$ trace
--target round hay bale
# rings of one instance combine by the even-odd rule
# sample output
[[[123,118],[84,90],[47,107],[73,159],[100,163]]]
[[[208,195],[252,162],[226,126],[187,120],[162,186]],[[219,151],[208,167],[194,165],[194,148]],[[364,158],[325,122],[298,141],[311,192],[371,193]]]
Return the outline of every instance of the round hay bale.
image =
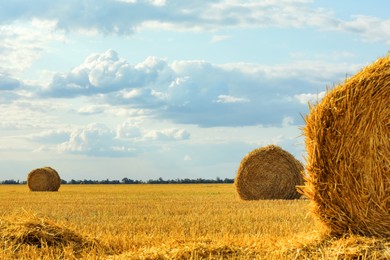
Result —
[[[56,170],[50,167],[45,167],[43,168],[38,168],[33,170],[28,174],[27,183],[30,190],[31,191],[58,191],[58,188],[59,190],[61,184],[61,180],[59,175]]]
[[[320,103],[310,107],[310,113],[305,117],[306,124],[304,131],[307,154],[307,169],[306,184],[303,188],[303,192],[312,202],[314,215],[320,220],[332,235],[337,236],[348,234],[368,235],[390,237],[390,56],[379,59],[327,93]]]
[[[296,185],[303,185],[303,179],[302,172],[304,168],[300,162],[294,158],[291,154],[279,147],[274,145],[269,145],[252,151],[243,158],[240,164],[237,175],[235,179],[235,186],[240,198],[244,200],[277,199],[298,199],[301,195],[297,192]]]

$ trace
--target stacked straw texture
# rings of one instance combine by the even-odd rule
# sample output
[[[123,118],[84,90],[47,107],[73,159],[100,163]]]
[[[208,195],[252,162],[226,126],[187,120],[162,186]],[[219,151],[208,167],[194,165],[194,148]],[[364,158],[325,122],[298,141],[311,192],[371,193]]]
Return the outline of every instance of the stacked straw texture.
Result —
[[[246,200],[275,199],[298,199],[301,195],[296,191],[296,186],[303,184],[302,172],[304,168],[300,162],[294,158],[291,154],[279,147],[274,145],[269,145],[252,151],[243,158],[239,167],[235,182],[236,191],[241,199]]]
[[[33,170],[28,174],[27,183],[30,190],[31,191],[58,191],[58,188],[59,190],[61,184],[61,180],[59,175],[56,170],[50,167],[45,167],[43,168],[38,168]]]
[[[0,241],[6,248],[10,246],[10,250],[14,250],[15,256],[13,259],[18,259],[17,251],[25,247],[47,248],[48,247],[57,248],[62,251],[71,250],[78,257],[74,259],[81,259],[83,252],[92,250],[93,249],[104,249],[98,240],[88,236],[79,233],[61,224],[58,224],[49,219],[40,217],[28,212],[17,215],[12,215],[0,218]],[[53,259],[64,259],[60,257],[52,255]]]
[[[321,102],[314,106],[310,106],[310,113],[305,117],[306,124],[304,131],[307,154],[307,171],[306,184],[303,188],[303,193],[312,201],[314,214],[324,225],[332,235],[341,236],[348,233],[371,236],[390,237],[390,55],[378,60],[327,93]]]

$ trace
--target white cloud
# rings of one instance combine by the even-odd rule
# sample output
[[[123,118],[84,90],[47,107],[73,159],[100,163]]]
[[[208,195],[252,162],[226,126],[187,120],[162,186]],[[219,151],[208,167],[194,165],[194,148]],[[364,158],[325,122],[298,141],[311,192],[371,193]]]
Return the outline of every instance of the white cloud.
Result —
[[[341,62],[337,60],[329,61],[318,58],[319,59],[302,59],[285,64],[267,65],[251,63],[244,63],[242,62],[238,63],[224,64],[220,66],[227,70],[238,71],[244,74],[253,75],[258,75],[258,79],[263,78],[267,80],[281,80],[290,79],[301,80],[309,83],[315,85],[319,83],[324,84],[329,84],[329,80],[337,80],[337,81],[345,79],[345,74],[353,74],[362,68],[364,64],[350,64],[346,62]]]
[[[118,1],[102,0],[95,3],[91,9],[88,0],[72,1],[51,1],[37,0],[32,4],[16,1],[0,3],[0,24],[11,23],[15,21],[33,21],[33,25],[38,28],[52,31],[53,27],[67,31],[83,32],[90,34],[91,32],[107,34],[129,34],[144,28],[165,29],[180,31],[187,30],[210,30],[214,31],[226,28],[267,28],[271,27],[282,28],[315,28],[322,30],[344,31],[353,33],[366,40],[390,42],[389,28],[390,20],[355,14],[348,20],[339,19],[332,10],[313,6],[311,1],[292,0],[248,1],[239,0],[209,1],[182,1],[150,0],[144,1],[126,0]],[[24,41],[30,43],[35,42],[40,37],[32,36],[35,41]],[[217,36],[214,41],[223,39]],[[29,52],[29,57],[33,53]]]
[[[9,94],[1,92],[0,101],[2,101],[1,97],[5,94],[5,98],[10,98],[9,102],[0,103],[0,110],[7,112],[2,114],[2,119],[0,122],[0,129],[2,128],[9,129],[7,128],[16,129],[27,129],[31,130],[36,129],[46,129],[57,122],[56,118],[53,114],[57,110],[64,106],[61,102],[56,102],[58,103],[48,101],[36,100],[20,95],[14,96],[10,92]]]
[[[133,4],[137,2],[137,0],[116,0],[114,1],[126,3]]]
[[[164,60],[153,57],[149,57],[144,61],[133,66],[123,59],[119,58],[117,53],[112,50],[107,50],[106,52],[93,54],[89,55],[82,64],[74,68],[71,72],[67,73],[58,74],[54,76],[52,81],[47,88],[43,90],[42,94],[45,95],[68,97],[80,95],[92,95],[98,93],[107,93],[122,90],[121,96],[125,98],[131,98],[139,95],[138,91],[133,89],[139,88],[149,84],[157,84],[159,80],[165,80],[169,75],[166,62]]]
[[[116,129],[112,129],[105,124],[99,123],[95,123],[79,126],[68,127],[67,130],[48,130],[31,136],[30,139],[41,144],[56,145],[58,153],[84,154],[82,155],[101,157],[113,157],[136,156],[140,154],[146,149],[157,149],[164,144],[152,143],[149,141],[180,141],[190,139],[190,134],[186,129],[172,128],[168,128],[160,130],[156,130],[143,127],[141,121],[131,120],[127,120],[117,126]]]
[[[231,36],[227,35],[214,35],[211,40],[212,43],[217,43],[223,41],[225,41],[231,38]]]
[[[84,154],[89,156],[108,157],[134,156],[137,152],[137,149],[133,147],[128,143],[119,142],[115,138],[115,132],[110,129],[104,124],[93,123],[83,127],[79,127],[75,129],[71,132],[68,140],[58,145],[58,151],[64,153],[69,153]]]
[[[294,98],[298,100],[300,103],[304,104],[313,103],[311,104],[316,103],[322,99],[325,95],[326,91],[322,91],[322,92],[315,94],[310,93],[306,93],[294,95]]]
[[[94,103],[84,105],[78,109],[78,113],[90,115],[107,111],[114,113],[131,114],[136,113],[155,118],[165,118],[177,123],[194,124],[206,127],[215,126],[254,125],[258,124],[267,125],[282,125],[284,116],[291,117],[296,124],[301,124],[300,114],[307,112],[306,94],[321,90],[331,83],[329,79],[341,80],[345,77],[345,73],[354,73],[360,66],[337,62],[327,62],[303,60],[292,63],[267,66],[261,64],[245,63],[213,64],[209,62],[200,60],[180,60],[170,63],[166,60],[153,57],[149,57],[137,64],[131,64],[122,58],[113,50],[109,50],[103,53],[98,53],[88,56],[83,63],[67,73],[55,76],[52,82],[41,94],[47,96],[70,98],[77,96],[93,97]]]
[[[64,40],[62,33],[53,31],[53,25],[37,19],[34,19],[26,23],[14,22],[16,23],[10,24],[0,25],[0,73],[6,73],[10,75],[14,75],[21,76],[24,71],[28,68],[40,57],[43,52],[47,51],[47,45],[51,42],[63,42]]]
[[[150,0],[151,3],[156,6],[162,6],[166,5],[166,0]]]
[[[245,98],[241,98],[227,95],[219,95],[217,100],[214,102],[221,103],[243,103],[250,102],[250,100]]]
[[[374,17],[359,15],[354,15],[353,20],[340,24],[340,29],[342,30],[351,32],[360,35],[364,40],[369,41],[383,41],[388,44],[390,44],[390,20],[384,20]]]
[[[124,89],[119,92],[120,96],[124,98],[125,99],[131,99],[141,96],[142,94],[140,89]]]
[[[78,113],[81,114],[86,115],[99,114],[104,112],[108,107],[109,106],[104,105],[98,105],[90,104],[88,105],[82,106],[82,107],[78,109]]]
[[[282,121],[282,125],[283,127],[287,127],[294,124],[294,118],[287,116],[288,117],[284,117]]]
[[[34,153],[50,152],[51,150],[50,148],[44,145],[42,145],[32,151]]]
[[[140,122],[139,122],[132,120],[128,120],[124,122],[121,125],[117,126],[116,133],[116,139],[138,139],[142,137],[142,131],[141,129]]]
[[[66,130],[62,129],[52,129],[34,134],[30,135],[31,140],[42,143],[47,144],[55,144],[64,142],[69,139],[71,132],[71,130],[67,129]]]
[[[188,139],[190,138],[190,134],[187,130],[183,129],[182,129],[170,128],[172,129],[154,130],[150,131],[145,134],[145,138],[159,141],[164,140],[164,141],[169,140],[183,140]]]

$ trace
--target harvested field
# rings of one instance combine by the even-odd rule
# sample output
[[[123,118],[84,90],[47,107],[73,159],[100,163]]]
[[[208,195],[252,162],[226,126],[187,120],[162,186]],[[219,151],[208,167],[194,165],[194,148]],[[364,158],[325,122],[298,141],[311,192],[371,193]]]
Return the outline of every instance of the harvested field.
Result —
[[[384,259],[389,255],[390,249],[389,240],[355,236],[339,239],[323,237],[320,229],[308,212],[308,200],[268,201],[243,201],[238,198],[232,184],[194,185],[63,185],[60,192],[52,193],[31,193],[22,185],[0,185],[0,193],[3,203],[0,213],[0,226],[2,232],[0,259],[33,257],[50,259],[60,256],[66,259],[84,258],[117,259],[213,259],[290,259],[296,257],[300,259],[315,259],[325,255],[327,259],[357,258],[364,259]],[[34,234],[39,238],[32,243],[15,238],[30,235],[25,223],[31,223],[27,226],[43,231]],[[14,237],[5,231],[11,228],[19,230],[19,235]],[[38,240],[44,243],[33,244]]]

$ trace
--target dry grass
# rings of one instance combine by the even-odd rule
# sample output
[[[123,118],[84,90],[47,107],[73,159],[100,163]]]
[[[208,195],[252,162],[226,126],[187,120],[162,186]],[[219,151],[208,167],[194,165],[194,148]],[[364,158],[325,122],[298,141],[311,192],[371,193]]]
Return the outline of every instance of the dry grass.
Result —
[[[243,201],[238,198],[233,185],[221,185],[64,185],[58,193],[30,193],[24,186],[0,185],[2,204],[0,211],[1,244],[0,259],[74,259],[78,258],[89,259],[319,259],[386,259],[389,255],[390,245],[388,240],[354,236],[338,240],[323,237],[308,211],[309,202],[305,200],[282,200]],[[5,231],[13,228],[14,232]]]
[[[273,252],[273,256],[279,256],[283,259],[353,259],[381,259],[385,260],[390,258],[390,239],[367,237],[356,235],[352,235],[338,238],[314,235],[305,235],[298,239],[282,244]]]
[[[306,118],[306,126],[304,130],[308,155],[307,162],[308,177],[304,191],[305,195],[313,201],[313,212],[328,229],[331,234],[337,236],[342,236],[347,233],[374,236],[390,237],[390,101],[390,55],[378,60],[327,93],[321,102],[315,106],[310,108],[310,113]]]
[[[304,169],[303,165],[289,153],[278,146],[274,145],[269,145],[264,147],[258,148],[252,151],[243,158],[240,164],[235,181],[235,185],[237,192],[242,199],[247,200],[272,199],[297,199],[301,196],[296,187],[303,184],[303,177],[302,173]]]
[[[39,217],[26,211],[24,213],[10,216],[0,219],[0,241],[10,250],[16,253],[20,251],[28,250],[32,247],[37,248],[53,248],[58,250],[58,256],[64,255],[63,254],[64,249],[72,251],[72,255],[79,257],[83,252],[97,249],[104,250],[97,240],[80,234],[76,231],[69,228],[64,225],[56,223],[47,218]]]

